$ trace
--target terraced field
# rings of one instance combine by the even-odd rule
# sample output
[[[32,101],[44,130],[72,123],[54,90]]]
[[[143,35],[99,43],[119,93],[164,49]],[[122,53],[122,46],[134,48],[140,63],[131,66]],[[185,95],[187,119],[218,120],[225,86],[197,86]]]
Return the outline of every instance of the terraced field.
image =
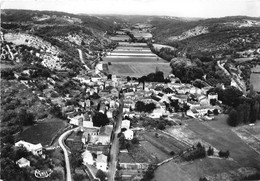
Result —
[[[112,52],[108,54],[108,56],[103,58],[103,64],[112,64],[107,66],[108,68],[109,73],[114,74],[120,76],[126,76],[139,77],[150,74],[150,73],[155,72],[157,66],[158,69],[163,72],[165,76],[169,75],[171,71],[171,69],[169,64],[170,63],[165,60],[164,60],[151,52],[151,51],[145,43],[137,43],[119,42],[119,46]]]

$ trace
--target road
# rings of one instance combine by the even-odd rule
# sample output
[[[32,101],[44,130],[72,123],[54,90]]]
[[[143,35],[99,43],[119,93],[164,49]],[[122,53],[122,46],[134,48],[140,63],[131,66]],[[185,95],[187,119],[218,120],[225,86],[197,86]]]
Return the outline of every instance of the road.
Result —
[[[66,180],[68,181],[72,181],[71,173],[71,169],[70,165],[69,156],[67,148],[64,143],[64,140],[68,134],[72,133],[71,132],[75,130],[76,129],[72,129],[70,130],[69,130],[65,132],[60,136],[58,141],[64,153],[65,160],[66,170],[66,176],[67,176]]]
[[[78,49],[77,49],[79,53],[79,57],[82,63],[87,70],[90,70],[88,66],[86,64],[83,59],[82,50]]]
[[[116,167],[117,163],[117,159],[119,151],[119,137],[118,139],[117,134],[121,132],[121,128],[123,112],[123,98],[121,98],[120,101],[120,107],[119,109],[120,111],[115,120],[116,122],[115,128],[113,133],[114,135],[114,137],[110,151],[110,157],[108,173],[108,181],[114,181],[115,179]]]

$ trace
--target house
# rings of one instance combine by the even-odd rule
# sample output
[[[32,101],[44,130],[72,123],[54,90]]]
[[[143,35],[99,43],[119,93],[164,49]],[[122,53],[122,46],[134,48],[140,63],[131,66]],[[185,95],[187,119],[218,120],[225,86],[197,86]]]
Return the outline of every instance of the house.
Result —
[[[83,121],[83,127],[89,128],[87,127],[93,127],[93,122],[91,121]]]
[[[76,116],[72,118],[68,118],[70,119],[70,122],[69,123],[73,125],[80,126],[82,126],[85,119],[85,118],[83,114]]]
[[[29,167],[30,167],[30,161],[25,158],[22,157],[22,158],[16,161],[16,163],[20,168]]]
[[[16,148],[17,147],[21,147],[21,146],[26,148],[27,151],[32,153],[34,155],[38,156],[42,155],[42,148],[43,148],[41,144],[42,143],[36,144],[32,144],[22,140],[21,140],[15,143]]]
[[[126,119],[127,120],[123,120],[122,123],[121,128],[125,128],[128,129],[130,128],[130,121]]]
[[[106,114],[109,119],[112,118],[113,118],[113,111],[110,109],[109,109]]]
[[[96,168],[101,170],[105,172],[107,171],[107,166],[108,168],[107,163],[107,156],[103,154],[99,154],[97,157],[96,162]]]
[[[104,114],[106,110],[106,105],[102,102],[101,104],[100,102],[99,112]]]
[[[133,138],[134,132],[130,129],[128,129],[122,133],[124,134],[126,140],[132,140]]]
[[[93,143],[97,140],[92,138],[96,138],[99,133],[99,128],[97,127],[84,127],[83,130],[82,140],[83,144],[89,143]]]
[[[150,116],[153,118],[160,118],[163,114],[164,113],[163,109],[159,108],[155,109],[154,110],[151,114]]]
[[[118,80],[116,75],[112,75],[112,80],[113,82],[117,82],[117,80]]]
[[[128,107],[124,105],[123,110],[124,114],[126,112],[130,112],[130,107]]]
[[[208,99],[210,103],[211,101],[212,100],[216,100],[217,102],[218,98],[218,94],[214,92],[210,92],[208,95]]]
[[[103,145],[108,145],[110,144],[110,140],[113,128],[113,125],[107,125],[102,127],[101,127],[99,131],[98,138],[98,139],[97,143],[101,143]]]
[[[94,163],[93,157],[91,153],[89,153],[91,152],[86,149],[82,154],[83,162],[84,165],[89,164],[89,165],[93,165]]]

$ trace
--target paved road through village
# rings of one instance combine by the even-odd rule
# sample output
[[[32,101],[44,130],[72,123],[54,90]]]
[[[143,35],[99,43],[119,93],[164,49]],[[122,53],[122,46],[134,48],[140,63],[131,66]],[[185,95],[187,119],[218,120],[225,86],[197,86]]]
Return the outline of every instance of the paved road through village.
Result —
[[[68,151],[64,144],[64,140],[68,134],[74,130],[76,129],[72,129],[70,130],[69,130],[65,132],[60,136],[58,141],[64,153],[65,160],[66,170],[66,177],[67,175],[66,180],[68,181],[72,181],[71,172],[70,162],[69,159]]]
[[[117,162],[117,158],[119,151],[119,137],[118,139],[117,134],[121,132],[121,128],[123,112],[123,98],[120,99],[120,104],[119,113],[116,117],[115,119],[116,123],[115,128],[113,133],[114,138],[112,144],[110,152],[110,157],[108,173],[108,181],[114,181],[115,179],[115,175]]]

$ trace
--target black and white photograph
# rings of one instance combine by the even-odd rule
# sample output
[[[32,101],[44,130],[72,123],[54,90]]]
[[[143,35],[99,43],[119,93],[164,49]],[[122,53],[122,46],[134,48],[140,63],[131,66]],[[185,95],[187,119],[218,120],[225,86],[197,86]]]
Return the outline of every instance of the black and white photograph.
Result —
[[[260,0],[0,0],[0,47],[0,181],[260,181]]]

